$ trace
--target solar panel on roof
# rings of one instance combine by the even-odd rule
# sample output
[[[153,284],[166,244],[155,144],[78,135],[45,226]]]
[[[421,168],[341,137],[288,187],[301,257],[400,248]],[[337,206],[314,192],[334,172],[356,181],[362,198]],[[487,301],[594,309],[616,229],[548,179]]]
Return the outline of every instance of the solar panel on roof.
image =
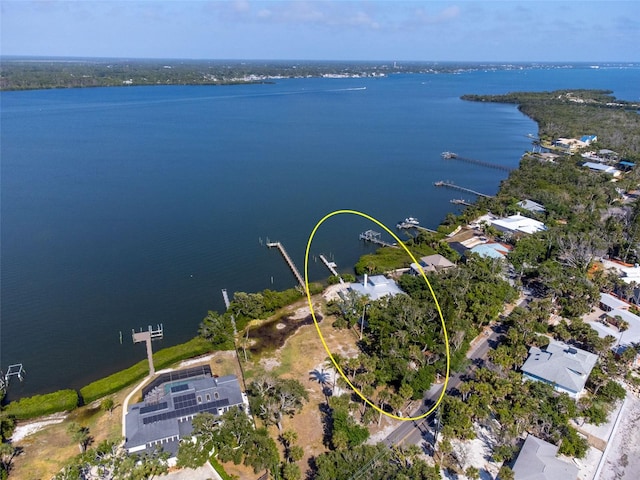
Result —
[[[189,389],[189,385],[187,384],[183,384],[177,386],[171,387],[171,392],[174,393],[175,393],[187,390]]]
[[[161,403],[145,406],[141,408],[140,409],[140,414],[144,414],[149,413],[167,408],[168,404],[165,402],[159,402]]]

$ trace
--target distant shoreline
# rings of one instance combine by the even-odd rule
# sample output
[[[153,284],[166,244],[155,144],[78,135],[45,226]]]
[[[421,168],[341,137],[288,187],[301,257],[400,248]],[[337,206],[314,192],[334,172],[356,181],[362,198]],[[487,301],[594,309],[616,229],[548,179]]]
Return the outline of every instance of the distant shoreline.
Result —
[[[69,88],[145,86],[163,85],[202,86],[261,84],[269,84],[281,79],[306,78],[372,78],[398,74],[455,74],[478,71],[585,68],[606,67],[629,68],[640,64],[604,63],[595,65],[583,62],[552,63],[518,62],[443,62],[295,61],[142,59],[34,57],[4,56],[0,58],[0,91],[15,91]]]

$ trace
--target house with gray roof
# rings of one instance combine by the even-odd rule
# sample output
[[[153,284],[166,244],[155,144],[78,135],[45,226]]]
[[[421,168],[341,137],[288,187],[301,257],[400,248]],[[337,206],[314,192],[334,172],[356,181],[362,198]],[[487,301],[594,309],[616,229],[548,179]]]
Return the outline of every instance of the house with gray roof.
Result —
[[[204,370],[192,369],[181,372],[193,372],[192,376],[180,375],[180,371],[162,377],[154,382],[151,389],[147,388],[143,392],[144,401],[130,406],[125,418],[125,447],[128,453],[142,453],[160,448],[175,456],[181,438],[189,437],[193,429],[191,422],[196,414],[205,412],[221,415],[233,407],[245,408],[247,401],[241,390],[237,377],[233,375],[218,377],[212,376],[208,367]]]
[[[600,297],[599,306],[603,311],[607,312],[618,309],[629,309],[629,304],[616,296],[608,293],[600,293]]]
[[[527,199],[520,201],[517,205],[522,208],[533,213],[544,213],[547,211],[546,210],[543,205],[540,204],[534,201]]]
[[[552,385],[556,391],[567,394],[573,398],[578,398],[582,393],[588,377],[596,363],[598,356],[589,352],[582,350],[558,341],[552,340],[544,350],[532,346],[529,351],[529,356],[521,368],[525,379],[545,382]]]
[[[528,435],[519,454],[512,468],[515,480],[576,480],[579,472],[578,467],[568,462],[557,458],[558,447],[550,443],[540,439],[532,435]]]

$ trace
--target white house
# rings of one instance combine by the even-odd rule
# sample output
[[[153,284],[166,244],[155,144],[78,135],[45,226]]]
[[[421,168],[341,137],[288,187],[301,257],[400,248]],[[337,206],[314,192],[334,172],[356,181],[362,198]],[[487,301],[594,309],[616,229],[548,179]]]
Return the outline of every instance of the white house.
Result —
[[[517,214],[506,217],[491,220],[491,225],[500,231],[513,234],[520,233],[531,234],[540,231],[546,230],[544,223],[517,213]]]
[[[368,276],[366,273],[362,283],[351,283],[348,288],[362,296],[367,296],[372,300],[376,300],[385,296],[394,296],[398,294],[404,293],[398,286],[394,280],[389,279],[382,275],[378,275]]]
[[[623,173],[619,170],[612,166],[599,163],[590,162],[586,162],[581,166],[588,168],[592,171],[597,172],[610,174],[614,177],[619,177]]]

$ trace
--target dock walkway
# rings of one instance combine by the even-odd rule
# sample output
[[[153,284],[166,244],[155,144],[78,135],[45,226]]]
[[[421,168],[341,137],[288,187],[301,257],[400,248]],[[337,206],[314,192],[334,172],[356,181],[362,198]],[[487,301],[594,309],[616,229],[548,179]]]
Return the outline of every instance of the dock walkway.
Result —
[[[462,191],[470,193],[479,196],[487,198],[492,198],[492,196],[464,187],[457,185],[452,182],[446,181],[438,181],[434,183],[434,186],[439,187],[445,187]]]
[[[271,242],[266,244],[269,249],[274,247],[279,249],[281,253],[303,290],[307,289],[306,287],[304,279],[288,254],[285,249],[281,242]]]
[[[333,275],[339,277],[339,275],[336,269],[337,266],[335,262],[329,262],[323,254],[320,254],[319,257],[332,274]]]
[[[401,222],[396,225],[397,230],[398,229],[406,229],[408,230],[413,229],[425,231],[431,233],[439,233],[435,230],[433,230],[422,226],[409,223],[405,222]]]
[[[454,159],[477,165],[501,170],[511,172],[513,169],[509,167],[502,165],[480,160],[461,156],[453,152],[442,152],[441,157],[446,160]]]
[[[392,244],[382,240],[381,237],[381,233],[371,230],[367,230],[359,235],[360,240],[362,240],[377,244],[383,246],[387,247],[398,248],[397,244]]]

